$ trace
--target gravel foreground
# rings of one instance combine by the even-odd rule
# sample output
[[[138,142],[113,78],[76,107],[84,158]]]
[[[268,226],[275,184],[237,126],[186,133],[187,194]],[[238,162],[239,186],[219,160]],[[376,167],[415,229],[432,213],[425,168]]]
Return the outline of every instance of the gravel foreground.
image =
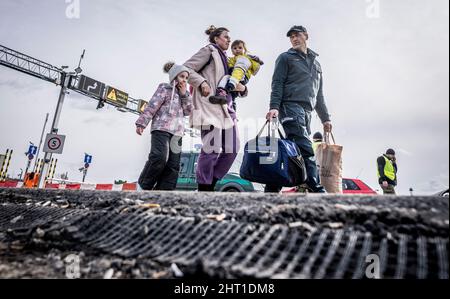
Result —
[[[234,278],[364,278],[361,265],[366,244],[381,254],[384,278],[448,278],[449,198],[429,197],[338,196],[326,196],[297,194],[283,195],[220,193],[209,194],[178,192],[115,192],[48,190],[0,189],[0,278],[70,278],[74,257],[79,260],[78,278],[151,278],[155,279],[187,277]]]

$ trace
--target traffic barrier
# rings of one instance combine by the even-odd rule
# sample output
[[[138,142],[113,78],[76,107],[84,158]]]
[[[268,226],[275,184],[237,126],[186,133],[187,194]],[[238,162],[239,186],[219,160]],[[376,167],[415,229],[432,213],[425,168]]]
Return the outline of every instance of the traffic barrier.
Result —
[[[48,183],[45,185],[45,189],[60,189],[60,185],[58,184],[52,184]]]
[[[81,186],[80,190],[96,190],[96,184],[93,184],[83,183]]]
[[[0,182],[0,187],[3,188],[17,188],[19,182],[15,181],[6,181],[4,182]]]
[[[65,184],[65,189],[68,190],[80,190],[81,188],[81,184],[67,184],[66,186]]]
[[[123,184],[122,191],[136,191],[137,189],[137,184],[135,183],[125,183],[127,184]]]
[[[113,188],[113,184],[97,184],[96,186],[96,190],[111,191]]]
[[[65,190],[63,189],[70,190],[87,190],[108,191],[137,191],[137,183],[115,184],[91,184],[87,183],[67,184],[63,184],[45,183],[45,189],[52,189],[56,190],[60,189]],[[24,182],[12,181],[7,181],[3,182],[0,182],[0,188],[20,188],[25,187],[29,188],[31,187],[24,186]]]

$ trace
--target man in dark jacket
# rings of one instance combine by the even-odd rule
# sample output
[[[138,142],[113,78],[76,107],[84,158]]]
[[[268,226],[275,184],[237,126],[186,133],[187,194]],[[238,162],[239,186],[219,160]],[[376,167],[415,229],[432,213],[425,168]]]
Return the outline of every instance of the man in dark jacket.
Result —
[[[396,152],[392,149],[388,149],[385,154],[377,159],[377,167],[378,173],[379,183],[385,195],[396,195],[395,188],[397,185],[397,175],[398,169],[396,161]]]
[[[325,193],[325,189],[321,185],[318,179],[316,162],[312,142],[310,138],[311,132],[310,126],[312,112],[315,110],[318,114],[323,124],[325,132],[331,132],[332,125],[323,94],[323,78],[321,65],[317,60],[318,54],[307,47],[308,33],[305,27],[301,26],[294,26],[288,31],[287,35],[290,39],[292,46],[290,50],[280,55],[276,62],[272,83],[272,91],[270,105],[270,110],[267,116],[268,120],[279,117],[288,138],[298,145],[305,162],[308,178],[306,183],[308,187],[312,192],[321,193]],[[283,186],[272,186],[268,185],[265,192],[279,192]]]

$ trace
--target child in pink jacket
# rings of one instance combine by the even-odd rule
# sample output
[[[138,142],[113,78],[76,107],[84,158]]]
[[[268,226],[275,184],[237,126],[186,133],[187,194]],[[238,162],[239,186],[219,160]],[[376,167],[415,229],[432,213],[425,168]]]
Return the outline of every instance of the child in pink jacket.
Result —
[[[164,67],[164,71],[169,74],[169,83],[163,83],[159,85],[157,90],[150,101],[144,111],[136,122],[136,132],[140,136],[152,120],[151,131],[151,151],[147,162],[139,178],[138,183],[143,190],[164,190],[168,191],[176,188],[180,166],[181,149],[185,126],[184,118],[190,115],[193,109],[192,98],[187,89],[187,81],[189,77],[189,71],[186,67],[169,62]]]

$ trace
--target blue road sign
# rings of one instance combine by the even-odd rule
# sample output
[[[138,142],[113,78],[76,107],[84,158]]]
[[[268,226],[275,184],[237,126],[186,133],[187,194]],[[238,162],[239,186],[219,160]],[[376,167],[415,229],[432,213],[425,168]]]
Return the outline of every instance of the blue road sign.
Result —
[[[37,147],[32,145],[30,145],[29,149],[27,154],[30,155],[36,155],[37,151]]]
[[[34,159],[34,155],[33,154],[30,154],[29,153],[28,158],[30,161]]]
[[[90,164],[88,163],[86,163],[85,166],[86,169],[90,167]]]
[[[88,155],[85,155],[84,163],[89,164],[93,163],[92,162],[92,156]]]

